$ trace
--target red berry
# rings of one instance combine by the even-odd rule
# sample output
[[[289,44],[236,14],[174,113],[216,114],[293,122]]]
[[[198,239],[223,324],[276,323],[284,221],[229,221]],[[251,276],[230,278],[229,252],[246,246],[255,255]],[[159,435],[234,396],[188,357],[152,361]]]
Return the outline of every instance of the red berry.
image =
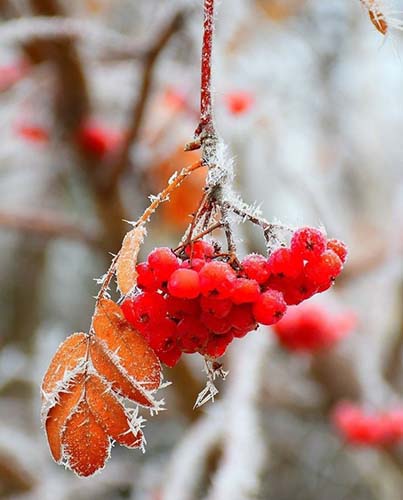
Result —
[[[149,255],[147,260],[148,264],[154,275],[159,285],[163,284],[167,282],[172,273],[179,268],[179,263],[177,258],[170,248],[165,247],[161,247],[153,250]]]
[[[168,283],[168,292],[173,296],[179,298],[193,299],[197,297],[200,293],[200,283],[199,274],[195,271],[191,269],[178,269],[171,274]]]
[[[333,412],[333,421],[338,430],[348,443],[356,445],[376,446],[384,443],[387,436],[382,420],[377,415],[365,413],[360,407],[349,403],[340,403]]]
[[[149,331],[149,343],[152,349],[158,353],[165,352],[170,350],[176,346],[177,326],[175,322],[169,319],[165,318],[153,324]]]
[[[303,260],[299,256],[294,253],[288,248],[279,248],[273,252],[270,256],[268,260],[268,264],[270,272],[274,275],[280,278],[285,277],[292,278],[296,278],[302,273],[303,269]]]
[[[229,316],[230,321],[232,327],[236,330],[244,332],[248,332],[254,330],[257,326],[256,321],[253,315],[252,308],[252,304],[241,304],[233,307]]]
[[[268,266],[267,261],[262,255],[254,254],[250,254],[245,257],[242,261],[241,265],[244,272],[249,279],[252,279],[258,282],[258,284],[262,284],[266,282],[270,276],[270,272]]]
[[[189,353],[200,352],[206,346],[209,336],[209,332],[206,326],[197,319],[192,317],[185,317],[178,325],[177,329],[178,335],[178,344],[182,351]]]
[[[210,314],[214,316],[219,319],[226,317],[230,313],[232,306],[231,300],[227,299],[222,299],[212,296],[214,297],[201,297],[200,302],[201,310]]]
[[[322,307],[316,304],[308,304],[310,303],[296,307],[290,307],[285,315],[273,328],[281,344],[288,349],[295,351],[303,351],[314,352],[323,349],[327,349],[331,347],[351,331],[354,325],[350,314],[336,315],[332,314]]]
[[[235,115],[239,115],[244,113],[249,110],[252,105],[254,101],[253,95],[247,91],[234,91],[226,94],[225,99],[227,107],[230,112]]]
[[[230,330],[231,326],[231,322],[228,315],[223,318],[219,318],[214,315],[210,314],[206,312],[202,312],[200,319],[203,324],[210,330],[214,333],[218,335],[222,335],[226,333]]]
[[[192,300],[185,299],[181,299],[168,295],[165,300],[166,300],[166,304],[168,316],[174,319],[179,320],[186,316],[196,316],[199,314],[200,308],[199,300],[192,299]]]
[[[270,325],[274,324],[281,319],[287,309],[287,305],[283,297],[282,293],[276,290],[270,290],[270,289],[260,295],[259,299],[253,305],[253,314],[257,322],[266,325]]]
[[[283,286],[279,289],[283,294],[284,299],[288,305],[296,305],[307,299],[311,297],[316,293],[318,289],[316,285],[314,284],[303,275],[295,279],[287,279],[283,282]]]
[[[260,289],[259,285],[256,280],[253,280],[245,278],[237,278],[234,283],[233,288],[231,294],[231,299],[234,304],[252,303],[256,301],[260,294]]]
[[[233,339],[233,335],[230,331],[225,335],[212,335],[209,340],[204,350],[204,354],[215,359],[224,355],[229,345]]]
[[[190,269],[192,269],[198,272],[202,269],[206,262],[204,259],[198,258],[194,258],[191,260],[186,260],[182,262],[181,268]]]
[[[227,263],[219,261],[213,261],[205,264],[199,273],[201,293],[205,296],[216,296],[220,298],[227,298],[230,296],[234,281],[235,281],[235,272]]]
[[[326,238],[323,232],[315,228],[305,227],[297,230],[293,235],[290,247],[293,254],[301,259],[310,260],[318,257],[326,250]]]
[[[327,241],[327,249],[331,250],[338,255],[343,264],[346,260],[348,252],[347,247],[342,241],[336,239],[332,239]]]
[[[137,286],[142,289],[146,291],[155,291],[158,287],[153,273],[149,266],[147,262],[143,262],[136,265],[136,270],[138,274],[137,281]]]
[[[194,258],[201,259],[205,259],[213,257],[214,253],[214,246],[210,243],[204,240],[198,240],[186,246],[185,251],[186,255],[192,258],[192,261]]]
[[[182,353],[179,347],[175,346],[170,349],[171,350],[165,351],[157,352],[157,357],[158,355],[159,360],[167,366],[172,368],[173,367],[177,364],[180,358]]]
[[[321,256],[309,262],[305,267],[304,271],[305,277],[322,291],[329,288],[341,271],[343,266],[339,257],[331,250],[326,250]]]
[[[83,124],[79,130],[77,140],[81,148],[85,151],[97,157],[102,157],[116,149],[120,144],[123,138],[123,134],[119,131],[107,127],[101,124],[90,121]]]
[[[127,298],[122,304],[122,310],[128,322],[132,324],[136,328],[141,330],[153,323],[157,323],[165,318],[167,310],[166,303],[162,295],[155,292],[144,292],[136,296]]]

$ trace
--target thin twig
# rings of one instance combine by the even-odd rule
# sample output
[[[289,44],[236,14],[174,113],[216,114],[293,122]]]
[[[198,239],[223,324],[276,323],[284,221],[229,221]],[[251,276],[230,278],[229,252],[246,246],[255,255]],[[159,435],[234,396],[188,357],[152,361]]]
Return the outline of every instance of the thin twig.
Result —
[[[144,64],[142,78],[138,96],[134,103],[133,109],[131,114],[132,118],[126,137],[118,156],[112,165],[107,166],[108,170],[105,183],[105,192],[110,192],[114,189],[129,163],[130,150],[137,139],[142,126],[148,101],[150,96],[155,68],[158,58],[169,41],[175,33],[179,30],[183,23],[185,15],[184,10],[178,10],[172,17],[164,28],[160,30],[160,35],[155,42],[149,49],[144,59]]]

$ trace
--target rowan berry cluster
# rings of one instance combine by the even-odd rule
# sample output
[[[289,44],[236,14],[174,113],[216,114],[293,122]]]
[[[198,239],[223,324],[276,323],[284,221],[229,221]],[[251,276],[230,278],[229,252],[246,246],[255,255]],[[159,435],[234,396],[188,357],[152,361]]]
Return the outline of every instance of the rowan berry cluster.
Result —
[[[276,250],[267,258],[257,254],[250,254],[239,263],[231,262],[228,256],[221,254],[213,244],[201,239],[188,245],[178,255],[168,248],[157,248],[149,254],[147,261],[137,265],[138,278],[137,283],[138,293],[125,299],[122,306],[126,319],[146,338],[163,363],[174,367],[182,353],[198,353],[213,358],[222,356],[233,339],[243,337],[249,332],[257,328],[257,324],[274,325],[284,316],[288,305],[297,304],[316,293],[329,288],[341,270],[347,252],[343,243],[336,240],[327,240],[322,232],[313,228],[301,228],[294,233],[289,247],[282,247]]]
[[[333,314],[319,304],[311,304],[307,303],[297,307],[293,306],[289,308],[285,317],[274,326],[273,329],[281,345],[288,350],[296,352],[307,352],[314,353],[320,350],[329,349],[351,332],[356,322],[356,318],[354,314],[350,312],[345,312],[338,314]]]
[[[351,445],[362,446],[384,446],[396,444],[402,441],[403,437],[403,409],[399,408],[389,410],[373,412],[367,412],[361,407],[351,403],[343,402],[338,405],[334,411],[332,417],[333,423],[342,437]]]

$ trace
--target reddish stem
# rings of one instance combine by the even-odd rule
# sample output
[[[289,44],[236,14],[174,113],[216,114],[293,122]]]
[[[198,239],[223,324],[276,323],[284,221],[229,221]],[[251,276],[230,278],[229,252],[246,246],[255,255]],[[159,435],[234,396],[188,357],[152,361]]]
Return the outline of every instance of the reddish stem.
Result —
[[[211,76],[212,70],[212,53],[214,33],[214,8],[215,0],[204,0],[204,9],[203,38],[201,62],[201,81],[200,104],[200,122],[195,134],[197,137],[203,131],[207,131],[207,133],[214,132],[212,109]]]

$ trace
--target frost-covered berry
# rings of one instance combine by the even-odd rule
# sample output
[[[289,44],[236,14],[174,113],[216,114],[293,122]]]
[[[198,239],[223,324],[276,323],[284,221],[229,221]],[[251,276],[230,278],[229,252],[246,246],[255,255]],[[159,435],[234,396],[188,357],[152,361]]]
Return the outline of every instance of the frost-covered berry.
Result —
[[[221,299],[213,296],[211,297],[201,297],[200,302],[201,310],[208,313],[213,316],[219,319],[226,317],[230,312],[232,308],[232,301],[228,299]]]
[[[256,301],[260,294],[260,288],[258,282],[255,280],[244,278],[237,278],[234,283],[233,288],[231,294],[231,299],[234,304],[252,303]]]
[[[323,232],[315,228],[305,227],[297,230],[293,235],[290,246],[292,253],[302,259],[309,260],[319,257],[326,249],[326,238]]]
[[[167,310],[166,303],[162,295],[155,292],[144,292],[134,297],[128,297],[122,304],[122,310],[128,322],[132,324],[136,328],[141,330],[153,323],[157,323],[161,321],[165,318]]]
[[[137,286],[142,289],[146,291],[155,291],[158,287],[155,277],[152,271],[147,262],[143,262],[136,265],[136,270],[138,274],[137,279]]]
[[[343,266],[342,262],[338,256],[331,250],[327,250],[317,258],[312,260],[305,266],[304,273],[306,278],[316,286],[318,287],[319,291],[323,291],[329,288],[341,271]]]
[[[189,269],[178,269],[173,272],[169,278],[168,283],[168,292],[173,296],[179,298],[189,299],[193,299],[199,296],[200,292],[200,283],[199,274],[195,270]]]
[[[231,326],[231,322],[228,315],[223,318],[218,318],[218,317],[207,312],[202,312],[200,319],[207,328],[213,332],[218,335],[222,335],[226,333],[230,330]]]
[[[205,264],[199,273],[201,293],[205,296],[217,296],[221,298],[227,298],[230,296],[234,281],[236,276],[234,271],[227,263],[219,261],[213,261]]]
[[[185,251],[186,255],[189,257],[201,259],[205,259],[213,257],[214,253],[214,246],[210,242],[203,240],[198,240],[186,246]]]
[[[235,331],[239,332],[233,334],[237,337],[244,336],[248,332],[254,330],[257,326],[257,324],[252,311],[252,304],[241,304],[233,307],[229,316],[231,326]]]
[[[179,320],[186,316],[197,316],[200,311],[200,303],[198,299],[181,299],[168,295],[165,300],[166,300],[167,313],[170,318],[177,320]]]
[[[337,239],[331,239],[327,241],[327,249],[331,250],[339,257],[343,264],[346,260],[348,252],[347,247],[343,242]]]
[[[209,340],[204,350],[204,354],[215,359],[224,355],[229,345],[233,339],[233,333],[229,332],[224,335],[214,335],[210,336]]]
[[[268,260],[268,266],[271,273],[276,276],[281,278],[282,277],[297,278],[303,271],[303,259],[299,255],[294,253],[288,248],[279,248],[273,252],[270,256]]]
[[[168,280],[171,275],[175,270],[179,268],[179,263],[177,258],[170,248],[165,247],[161,247],[153,250],[149,255],[147,260],[148,264],[154,275],[157,281],[160,285]]]
[[[178,341],[178,345],[183,352],[190,353],[201,352],[207,343],[209,338],[209,331],[203,323],[196,318],[192,317],[186,317],[177,325]]]
[[[253,305],[253,315],[257,322],[266,325],[271,325],[280,320],[286,311],[287,305],[283,297],[282,293],[276,290],[267,290],[266,292],[262,293],[257,301]]]
[[[246,276],[250,279],[252,279],[258,282],[258,284],[262,284],[266,282],[270,276],[270,272],[268,266],[267,261],[262,255],[254,254],[250,254],[245,257],[242,261],[241,266]]]

